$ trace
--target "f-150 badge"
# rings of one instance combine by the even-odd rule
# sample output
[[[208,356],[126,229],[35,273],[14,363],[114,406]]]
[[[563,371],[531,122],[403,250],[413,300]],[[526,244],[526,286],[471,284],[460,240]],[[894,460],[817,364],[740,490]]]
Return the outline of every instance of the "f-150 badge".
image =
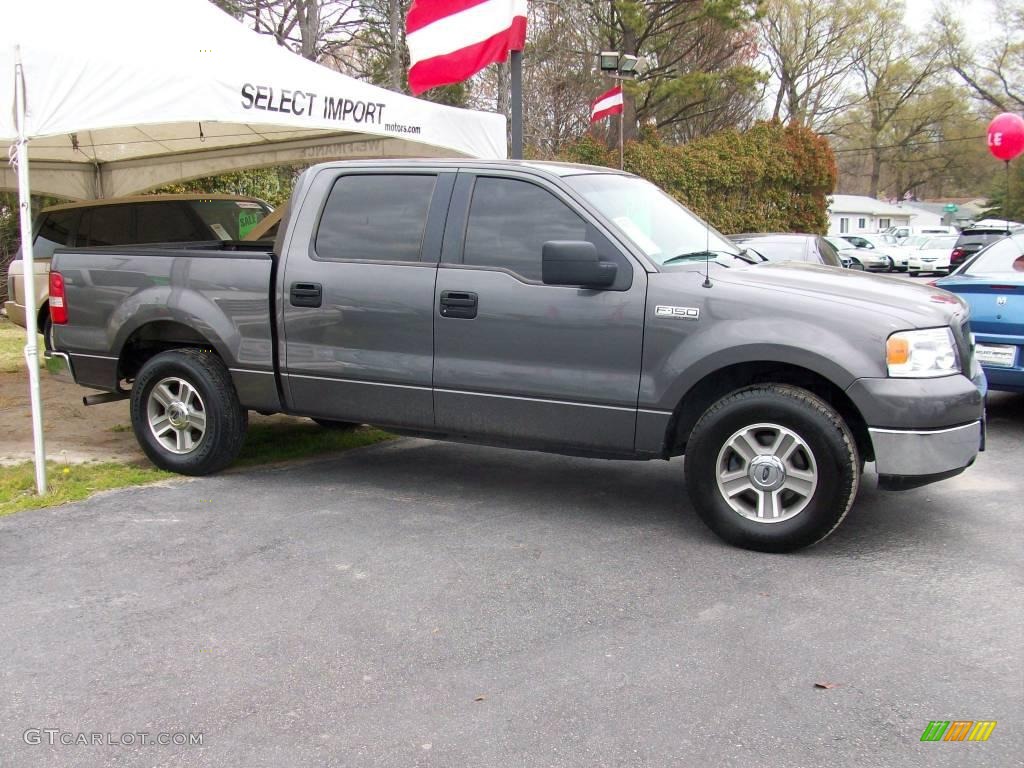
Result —
[[[699,308],[659,305],[655,309],[655,313],[656,317],[670,317],[678,319],[695,320],[699,320],[700,312]]]

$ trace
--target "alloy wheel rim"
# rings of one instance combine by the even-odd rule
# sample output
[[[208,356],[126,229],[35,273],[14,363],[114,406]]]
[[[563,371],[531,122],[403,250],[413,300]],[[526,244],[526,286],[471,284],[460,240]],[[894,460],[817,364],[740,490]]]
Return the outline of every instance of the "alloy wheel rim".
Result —
[[[716,478],[719,491],[731,509],[746,519],[763,524],[772,524],[789,520],[802,512],[813,498],[818,482],[818,472],[815,458],[808,444],[796,432],[778,424],[760,423],[737,430],[724,444],[719,453],[716,465]]]
[[[205,436],[207,423],[205,407],[201,397],[195,387],[185,380],[177,377],[168,377],[159,381],[151,390],[147,402],[147,419],[151,433],[161,447],[175,454],[187,454],[197,449]]]

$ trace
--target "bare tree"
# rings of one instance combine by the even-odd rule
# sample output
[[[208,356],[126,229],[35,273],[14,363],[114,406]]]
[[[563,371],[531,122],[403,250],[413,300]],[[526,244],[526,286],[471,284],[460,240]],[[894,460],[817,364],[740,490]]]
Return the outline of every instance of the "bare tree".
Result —
[[[274,36],[278,43],[313,61],[323,62],[331,59],[350,42],[362,23],[359,11],[358,0],[213,0],[216,4],[237,18],[249,24],[258,32]]]
[[[848,108],[850,104],[849,76],[858,56],[858,46],[864,41],[867,8],[863,0],[839,0],[833,3],[822,3],[815,0],[768,0],[764,7],[760,25],[763,53],[776,88],[772,118],[820,128],[832,115]]]
[[[936,17],[935,41],[946,62],[967,85],[977,99],[1001,111],[1024,111],[1024,0],[994,0],[995,20],[999,33],[987,40],[981,50],[967,42],[961,22],[948,4],[941,7]]]

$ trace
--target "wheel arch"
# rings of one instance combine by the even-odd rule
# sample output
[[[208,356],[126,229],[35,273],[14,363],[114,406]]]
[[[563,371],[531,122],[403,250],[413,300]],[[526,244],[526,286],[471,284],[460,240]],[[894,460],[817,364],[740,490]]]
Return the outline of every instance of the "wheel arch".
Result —
[[[189,348],[203,349],[212,352],[227,366],[227,360],[222,350],[202,333],[190,326],[175,320],[151,320],[140,325],[129,333],[121,346],[118,361],[118,380],[133,379],[145,363],[156,355],[172,349]]]
[[[791,385],[807,390],[831,405],[846,423],[855,439],[860,456],[865,461],[873,460],[873,449],[866,422],[854,403],[839,386],[822,374],[805,367],[785,362],[760,360],[735,363],[712,371],[696,382],[682,395],[667,424],[664,439],[664,452],[666,456],[683,455],[691,431],[705,411],[718,400],[732,392],[747,386],[770,383]]]

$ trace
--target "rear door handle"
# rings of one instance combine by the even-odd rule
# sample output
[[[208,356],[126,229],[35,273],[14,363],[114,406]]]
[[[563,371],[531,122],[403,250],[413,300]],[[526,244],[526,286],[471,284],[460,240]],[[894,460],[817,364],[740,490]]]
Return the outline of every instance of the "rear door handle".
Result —
[[[290,288],[290,302],[293,306],[302,307],[320,307],[322,304],[322,288],[321,284],[313,283],[293,283]]]
[[[442,291],[440,298],[440,314],[445,317],[452,318],[472,319],[477,316],[478,302],[477,294],[469,292],[453,291]]]

